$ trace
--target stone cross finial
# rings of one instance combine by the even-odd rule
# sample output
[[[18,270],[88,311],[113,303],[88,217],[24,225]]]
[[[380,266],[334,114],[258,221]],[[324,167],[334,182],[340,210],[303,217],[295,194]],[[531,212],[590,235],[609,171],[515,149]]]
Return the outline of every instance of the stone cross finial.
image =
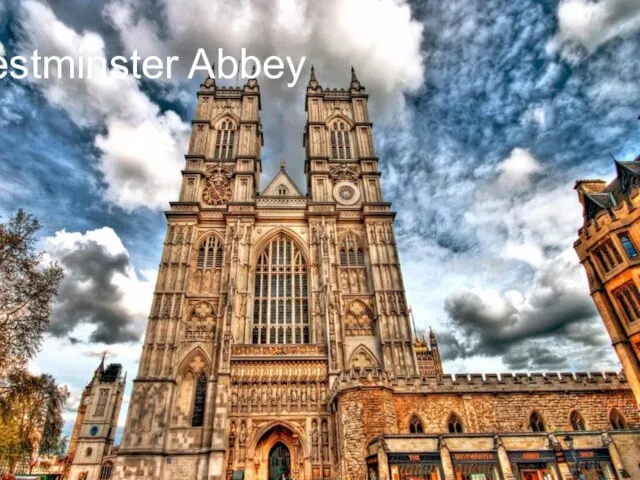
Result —
[[[281,170],[285,170],[286,162],[284,159],[281,159],[280,162],[280,168]]]

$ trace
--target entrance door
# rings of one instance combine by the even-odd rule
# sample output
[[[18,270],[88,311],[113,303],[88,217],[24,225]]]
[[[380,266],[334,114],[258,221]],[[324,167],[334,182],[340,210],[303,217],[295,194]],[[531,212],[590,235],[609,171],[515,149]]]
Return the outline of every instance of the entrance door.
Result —
[[[290,480],[291,476],[290,469],[290,453],[288,449],[284,444],[279,442],[273,446],[269,454],[269,480]]]

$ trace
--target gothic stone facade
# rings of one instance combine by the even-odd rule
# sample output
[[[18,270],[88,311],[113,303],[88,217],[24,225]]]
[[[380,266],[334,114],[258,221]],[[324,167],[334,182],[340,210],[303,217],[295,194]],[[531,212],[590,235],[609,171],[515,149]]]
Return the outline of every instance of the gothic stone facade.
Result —
[[[605,457],[615,476],[623,471],[640,479],[637,462],[621,460],[638,452],[638,432],[625,429],[638,423],[637,407],[623,375],[443,376],[436,341],[416,341],[409,317],[389,204],[383,201],[366,93],[353,72],[349,89],[322,89],[312,70],[305,101],[307,119],[303,139],[306,155],[307,194],[303,196],[285,171],[285,164],[260,194],[262,131],[260,117],[260,89],[255,79],[240,88],[219,88],[211,78],[201,85],[179,201],[167,212],[168,228],[138,373],[113,474],[115,479],[260,480],[279,478],[324,479],[454,478],[458,452],[498,466],[506,480],[518,475],[529,480],[534,475],[567,476],[567,462],[548,459],[569,446],[555,437],[564,430],[579,430],[578,450]]]
[[[588,277],[592,298],[603,320],[637,401],[640,403],[640,293],[638,289],[640,282],[640,192],[640,156],[632,161],[614,161],[617,177],[608,184],[601,180],[581,180],[576,183],[576,189],[583,207],[583,225],[579,231],[579,239],[573,244]]]

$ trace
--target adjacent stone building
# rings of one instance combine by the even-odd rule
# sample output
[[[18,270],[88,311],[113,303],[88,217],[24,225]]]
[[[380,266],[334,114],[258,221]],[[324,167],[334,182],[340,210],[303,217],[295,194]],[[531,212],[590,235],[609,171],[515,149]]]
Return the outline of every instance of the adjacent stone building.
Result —
[[[200,87],[180,196],[167,213],[168,228],[137,378],[134,384],[123,437],[113,468],[113,479],[214,480],[230,479],[461,480],[558,480],[580,474],[589,479],[640,478],[638,408],[625,375],[615,373],[571,374],[444,375],[435,334],[416,338],[407,304],[394,232],[392,206],[384,201],[368,110],[368,97],[353,71],[348,89],[325,89],[311,70],[304,107],[308,115],[304,131],[306,194],[302,194],[281,163],[279,172],[264,190],[260,189],[262,138],[260,89],[256,79],[239,88],[219,87],[209,78]],[[84,436],[77,443],[82,452]]]
[[[608,184],[601,180],[581,180],[576,183],[576,189],[583,207],[583,225],[579,232],[579,238],[573,245],[586,271],[593,300],[603,320],[637,401],[640,403],[640,293],[638,289],[640,272],[640,242],[640,179],[640,156],[632,161],[614,161],[616,178]]]
[[[67,458],[71,465],[65,475],[65,479],[82,480],[106,479],[111,478],[114,454],[115,456],[114,442],[123,396],[126,380],[122,375],[122,367],[118,364],[110,364],[105,369],[104,358],[94,373],[92,380],[85,388],[82,393],[75,424],[69,444]]]

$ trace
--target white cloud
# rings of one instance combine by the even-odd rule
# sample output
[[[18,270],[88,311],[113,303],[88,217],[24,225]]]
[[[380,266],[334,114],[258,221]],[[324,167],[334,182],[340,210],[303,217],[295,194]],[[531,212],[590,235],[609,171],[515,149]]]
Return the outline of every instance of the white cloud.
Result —
[[[630,35],[640,29],[640,0],[564,0],[559,5],[557,11],[559,30],[556,41],[563,42],[576,42],[584,47],[589,54],[595,52],[599,47],[615,37]]]
[[[304,126],[304,94],[310,65],[314,64],[318,80],[323,87],[349,87],[349,66],[354,65],[360,80],[373,100],[370,105],[374,122],[394,120],[404,107],[403,93],[420,89],[424,79],[424,63],[421,48],[423,25],[413,18],[409,3],[403,0],[329,0],[318,2],[281,0],[272,2],[224,0],[206,3],[163,0],[158,3],[159,22],[149,18],[138,2],[131,0],[111,0],[104,12],[120,35],[121,40],[127,50],[138,49],[142,55],[177,55],[182,60],[176,66],[176,83],[184,78],[199,47],[207,47],[212,59],[217,57],[217,48],[223,48],[225,54],[239,57],[241,48],[247,48],[247,53],[263,59],[270,55],[291,56],[295,62],[303,56],[307,59],[296,87],[288,88],[286,75],[280,82],[259,78],[262,97],[262,115],[265,142],[263,186],[277,170],[280,157],[288,160],[288,171],[304,190],[303,164],[304,152],[300,142]],[[182,82],[181,88],[188,89],[192,99],[195,85]]]
[[[515,190],[525,189],[529,187],[533,175],[541,171],[542,167],[540,163],[528,150],[520,148],[514,148],[508,157],[495,168],[499,174],[498,179],[498,184],[503,187],[517,189]]]
[[[94,72],[90,79],[58,79],[51,75],[49,79],[34,80],[49,102],[65,110],[73,121],[81,127],[106,127],[106,133],[96,137],[96,144],[102,152],[99,162],[99,169],[104,173],[107,186],[107,197],[116,204],[126,209],[133,209],[137,207],[166,208],[169,200],[176,198],[180,182],[180,170],[183,165],[183,156],[186,151],[188,126],[182,123],[174,112],[161,113],[160,108],[143,93],[134,77],[117,78],[112,70],[102,77]],[[37,1],[27,0],[22,5],[22,26],[24,35],[19,47],[24,53],[38,48],[40,55],[105,58],[105,47],[103,39],[96,33],[88,32],[78,33],[60,21],[49,7]],[[133,139],[135,143],[128,145],[121,142]],[[149,142],[143,149],[142,142]]]

